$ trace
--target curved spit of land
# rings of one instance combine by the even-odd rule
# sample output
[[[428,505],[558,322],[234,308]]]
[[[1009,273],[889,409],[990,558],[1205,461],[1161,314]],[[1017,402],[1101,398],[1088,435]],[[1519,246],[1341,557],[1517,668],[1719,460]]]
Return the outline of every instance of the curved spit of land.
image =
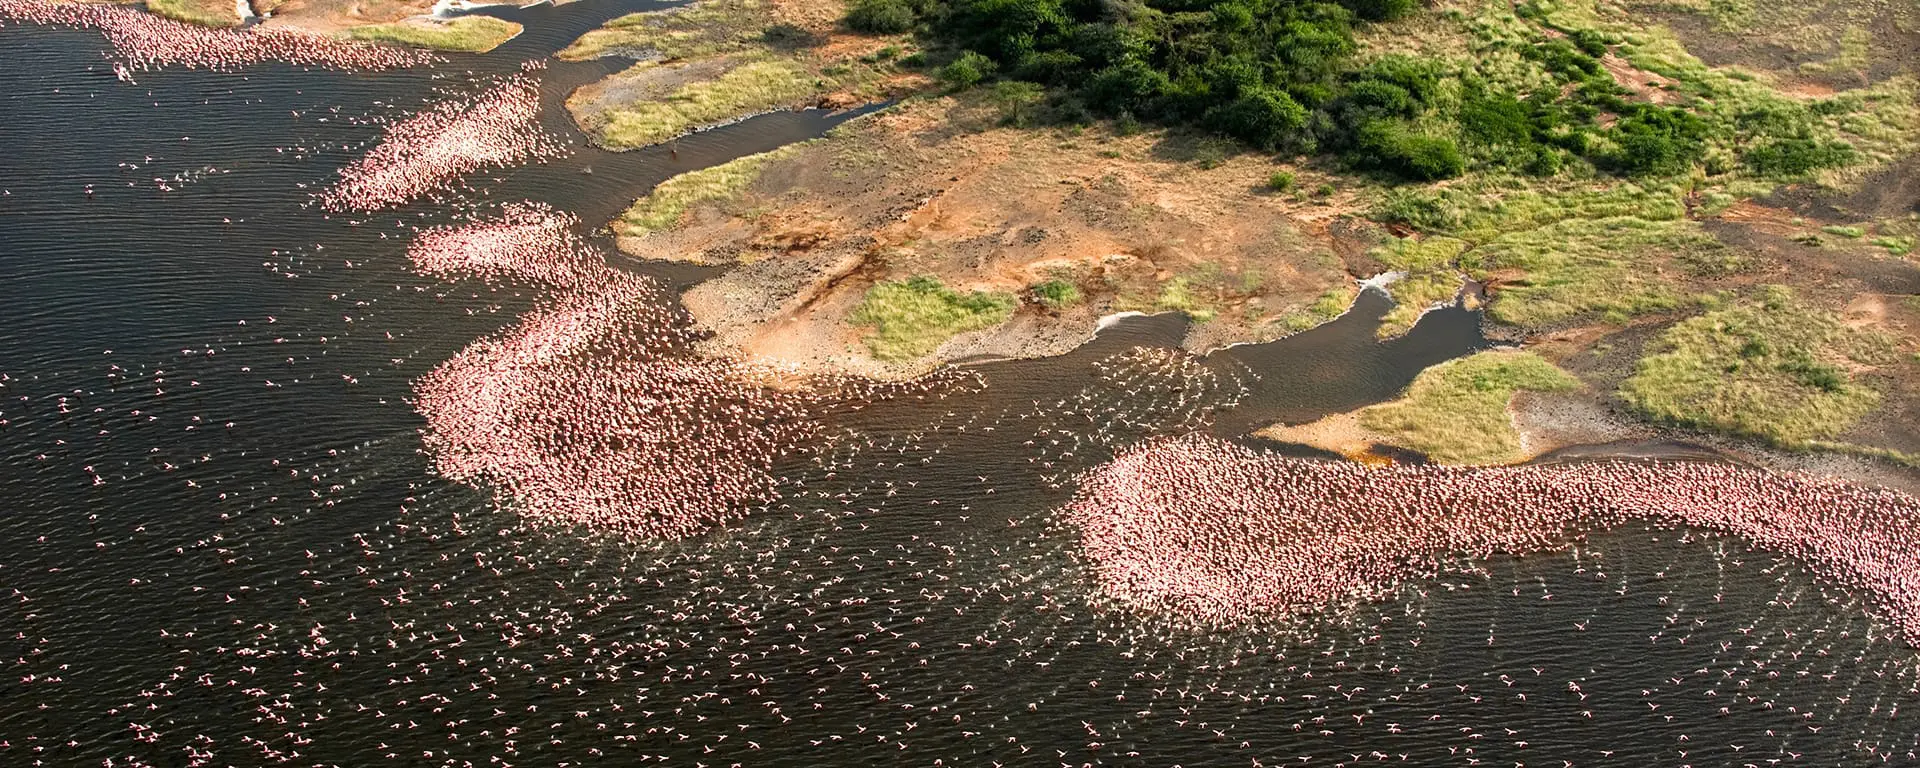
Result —
[[[1208,437],[1194,436],[1146,444],[1085,475],[1077,497],[1066,510],[1105,599],[1185,624],[1215,628],[1379,595],[1407,580],[1435,575],[1450,556],[1482,557],[1556,550],[1586,532],[1641,520],[1732,534],[1797,558],[1826,578],[1866,593],[1912,643],[1920,644],[1920,500],[1899,492],[1719,463],[1612,461],[1474,469],[1421,466],[1373,466],[1278,456]]]

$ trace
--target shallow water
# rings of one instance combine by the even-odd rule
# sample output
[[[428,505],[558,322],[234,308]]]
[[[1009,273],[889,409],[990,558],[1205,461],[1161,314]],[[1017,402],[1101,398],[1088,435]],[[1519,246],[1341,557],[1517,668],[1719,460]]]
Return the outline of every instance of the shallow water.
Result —
[[[1915,653],[1866,617],[1858,599],[1732,539],[1642,529],[1599,534],[1567,554],[1459,564],[1456,575],[1324,618],[1216,637],[1177,634],[1099,609],[1051,511],[1071,495],[1073,475],[1146,436],[1202,428],[1233,437],[1272,420],[1302,421],[1393,396],[1423,366],[1486,346],[1472,312],[1432,312],[1406,338],[1373,341],[1385,300],[1370,293],[1341,321],[1281,342],[1222,350],[1196,367],[1131,349],[1172,347],[1183,322],[1169,315],[1122,322],[1066,357],[975,365],[980,385],[941,398],[883,403],[845,419],[815,454],[784,465],[786,500],[699,540],[642,545],[529,526],[482,491],[432,477],[409,402],[411,380],[528,307],[532,291],[432,282],[405,271],[406,226],[442,223],[458,201],[356,218],[324,215],[310,198],[380,130],[364,118],[413,112],[434,89],[457,91],[555,49],[621,8],[590,2],[521,11],[529,32],[499,52],[427,70],[361,76],[266,67],[238,75],[172,71],[117,82],[91,33],[0,28],[0,303],[0,617],[8,674],[0,676],[0,764],[113,764],[564,765],[613,755],[619,764],[1171,765],[1286,764],[1561,765],[1913,764]],[[815,135],[844,115],[771,115],[632,154],[577,148],[569,159],[472,177],[464,202],[535,199],[600,223],[669,174]],[[548,125],[568,130],[556,100],[615,64],[594,62],[547,69]]]

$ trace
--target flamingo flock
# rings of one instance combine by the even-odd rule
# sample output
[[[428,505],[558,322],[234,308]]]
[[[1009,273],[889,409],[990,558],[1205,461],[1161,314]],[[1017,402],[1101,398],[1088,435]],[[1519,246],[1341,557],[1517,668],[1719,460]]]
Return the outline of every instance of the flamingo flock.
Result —
[[[373,45],[294,30],[252,27],[233,29],[204,27],[157,16],[129,6],[105,3],[48,2],[44,0],[0,0],[0,25],[14,22],[100,31],[127,63],[115,67],[122,79],[128,79],[126,67],[149,69],[170,66],[230,71],[268,62],[283,62],[299,66],[346,71],[374,71],[431,64],[443,60],[433,54],[411,48]]]
[[[1561,548],[1584,532],[1640,521],[1733,534],[1801,560],[1826,578],[1867,593],[1910,643],[1920,644],[1920,501],[1899,492],[1717,463],[1620,461],[1478,469],[1413,466],[1378,467],[1271,455],[1210,437],[1190,436],[1141,446],[1088,473],[1064,517],[1080,530],[1079,541],[1105,599],[1189,625],[1220,627],[1381,596],[1406,580],[1436,576],[1447,556],[1517,555]]]
[[[618,535],[670,539],[695,535],[778,497],[774,462],[802,450],[832,412],[908,393],[925,393],[943,377],[895,385],[853,378],[795,377],[767,366],[697,355],[686,349],[696,336],[676,313],[656,280],[610,267],[569,230],[573,218],[532,203],[508,205],[504,218],[422,231],[411,251],[416,263],[436,275],[511,279],[580,287],[557,292],[508,331],[469,346],[416,383],[417,407],[429,422],[425,438],[439,473],[454,480],[492,483],[525,515]]]
[[[586,245],[574,232],[580,223],[578,217],[543,204],[523,201],[503,205],[498,216],[422,230],[406,252],[415,272],[441,278],[473,276],[491,285],[510,278],[554,288],[571,287],[597,265],[585,257]]]
[[[400,205],[432,190],[443,188],[463,175],[484,168],[502,168],[533,160],[562,156],[566,151],[565,142],[539,128],[539,82],[533,73],[544,65],[531,61],[518,73],[504,78],[474,96],[446,99],[415,115],[388,126],[379,145],[342,170],[336,184],[319,198],[322,206],[331,211],[372,211]]]

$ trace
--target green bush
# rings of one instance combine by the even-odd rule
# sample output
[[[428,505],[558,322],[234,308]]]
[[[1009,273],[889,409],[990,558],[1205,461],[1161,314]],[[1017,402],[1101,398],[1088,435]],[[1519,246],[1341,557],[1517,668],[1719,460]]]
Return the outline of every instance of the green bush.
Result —
[[[1629,175],[1669,175],[1683,172],[1704,155],[1708,126],[1700,118],[1684,110],[1636,104],[1634,109],[1606,132],[1618,149],[1605,159],[1610,165]]]
[[[1590,29],[1580,29],[1571,34],[1569,38],[1578,49],[1589,56],[1597,58],[1605,55],[1608,51],[1608,41],[1600,32]]]
[[[994,61],[974,51],[966,51],[958,58],[941,69],[940,79],[956,90],[964,90],[972,87],[991,75],[997,67]]]
[[[1038,107],[1045,98],[1044,88],[1038,84],[1014,80],[994,82],[987,90],[987,101],[995,107],[1003,124],[1023,128],[1035,120]]]
[[[1404,17],[1418,7],[1416,0],[1346,0],[1342,4],[1360,18],[1370,21],[1388,21]]]
[[[1277,192],[1286,192],[1292,190],[1297,180],[1294,173],[1287,171],[1275,171],[1268,178],[1267,186],[1270,191]]]
[[[1415,189],[1390,190],[1372,212],[1372,218],[1383,223],[1397,223],[1422,232],[1448,232],[1460,227],[1463,222],[1463,213],[1457,203],[1443,191],[1434,191]]]
[[[1540,63],[1546,68],[1571,80],[1583,80],[1591,76],[1602,74],[1604,70],[1596,56],[1565,40],[1550,40],[1541,44],[1522,48],[1523,55]]]
[[[1079,288],[1069,281],[1058,279],[1051,279],[1033,286],[1032,293],[1039,302],[1051,308],[1058,309],[1077,303],[1082,297]]]
[[[1208,122],[1219,131],[1260,149],[1271,151],[1295,144],[1307,120],[1308,111],[1284,92],[1262,88],[1249,90],[1229,104],[1215,108],[1208,114]]]
[[[1419,133],[1400,121],[1376,120],[1361,126],[1354,151],[1349,154],[1349,161],[1360,167],[1382,170],[1407,179],[1429,181],[1454,177],[1465,171],[1465,161],[1457,146],[1451,139]]]
[[[1519,147],[1533,143],[1533,126],[1527,105],[1508,93],[1492,93],[1476,90],[1466,96],[1460,108],[1459,121],[1465,135],[1483,144]]]
[[[911,30],[917,22],[917,17],[912,7],[904,0],[857,0],[845,16],[845,24],[855,31],[871,34],[897,34]]]
[[[1809,139],[1792,138],[1777,140],[1751,148],[1742,155],[1742,161],[1756,172],[1774,177],[1799,177],[1820,169],[1843,166],[1853,163],[1857,157],[1851,145],[1839,142],[1822,142]]]

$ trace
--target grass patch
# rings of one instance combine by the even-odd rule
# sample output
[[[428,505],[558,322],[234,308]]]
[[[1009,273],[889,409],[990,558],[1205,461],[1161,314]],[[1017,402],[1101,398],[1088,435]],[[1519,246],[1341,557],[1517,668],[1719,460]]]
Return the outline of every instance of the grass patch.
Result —
[[[953,336],[998,325],[1010,318],[1016,304],[1015,298],[1007,294],[980,292],[962,293],[945,286],[937,278],[922,276],[903,281],[885,282],[873,286],[848,318],[857,325],[873,327],[874,331],[865,341],[875,358],[887,361],[906,361],[924,358]]]
[[[735,199],[757,178],[768,163],[790,156],[811,141],[780,148],[769,152],[738,158],[723,164],[681,174],[662,182],[626,210],[615,224],[616,234],[622,237],[642,237],[653,232],[675,226],[688,209],[703,203],[716,203]]]
[[[1619,390],[1626,404],[1656,422],[1760,439],[1781,447],[1800,447],[1811,440],[1827,440],[1845,431],[1879,404],[1880,393],[1854,379],[1850,367],[1884,362],[1893,345],[1881,334],[1847,328],[1831,315],[1802,305],[1784,287],[1770,286],[1761,301],[1720,309],[1679,323],[1664,333]]]
[[[580,60],[616,53],[672,59],[701,58],[745,49],[764,34],[772,15],[764,0],[705,0],[684,7],[630,14],[612,20],[602,27],[588,32],[559,54],[560,58]]]
[[[1503,277],[1488,315],[1498,322],[1528,328],[1540,328],[1593,318],[1618,325],[1638,315],[1680,308],[1689,301],[1686,295],[1659,275],[1655,267],[1665,258],[1680,258],[1690,263],[1707,263],[1700,254],[1720,253],[1725,247],[1691,221],[1652,221],[1627,215],[1615,218],[1563,220],[1538,229],[1504,235],[1474,250],[1464,260],[1470,274],[1481,279]]]
[[[230,0],[148,0],[146,5],[149,11],[164,17],[209,27],[237,27],[241,21],[237,14],[235,4]]]
[[[1459,294],[1463,281],[1460,273],[1449,268],[1410,273],[1389,285],[1387,290],[1395,302],[1385,315],[1376,331],[1376,337],[1386,339],[1409,332],[1428,309],[1438,305],[1452,302]]]
[[[1532,352],[1490,351],[1436,365],[1418,375],[1401,400],[1364,409],[1359,416],[1362,425],[1400,445],[1422,452],[1435,462],[1452,465],[1505,464],[1522,459],[1520,440],[1507,409],[1514,394],[1523,391],[1548,392],[1572,390],[1580,386],[1578,380]]]
[[[459,17],[446,22],[413,20],[356,27],[346,30],[351,39],[373,42],[387,42],[432,49],[478,53],[488,51],[513,38],[523,30],[521,25],[492,17],[475,15]]]
[[[1684,307],[1693,300],[1663,269],[1670,263],[1680,272],[1699,277],[1727,275],[1750,267],[1752,261],[1726,247],[1688,218],[1680,187],[1657,184],[1546,185],[1519,179],[1484,178],[1449,189],[1392,192],[1382,198],[1372,214],[1378,219],[1448,236],[1391,243],[1373,253],[1383,263],[1417,277],[1453,267],[1494,286],[1488,317],[1501,323],[1534,330],[1593,320],[1620,324],[1638,315]]]
[[[796,63],[775,59],[749,61],[731,69],[713,80],[687,84],[660,100],[642,102],[608,112],[600,133],[603,141],[613,148],[634,148],[658,143],[694,129],[789,105],[807,98],[821,89],[822,81]]]
[[[1073,282],[1056,278],[1039,283],[1033,286],[1031,290],[1035,299],[1049,308],[1060,309],[1080,302],[1083,297],[1079,288]]]
[[[1195,322],[1207,322],[1216,317],[1217,313],[1197,290],[1189,278],[1182,276],[1168,280],[1153,303],[1153,309],[1158,312],[1178,311],[1187,315]]]
[[[1347,311],[1357,294],[1357,288],[1351,284],[1344,284],[1328,290],[1306,306],[1285,313],[1276,322],[1289,333],[1300,333],[1336,319]]]
[[[1882,236],[1874,239],[1871,243],[1886,250],[1892,255],[1903,256],[1911,252],[1915,248],[1916,238],[1909,236]]]

